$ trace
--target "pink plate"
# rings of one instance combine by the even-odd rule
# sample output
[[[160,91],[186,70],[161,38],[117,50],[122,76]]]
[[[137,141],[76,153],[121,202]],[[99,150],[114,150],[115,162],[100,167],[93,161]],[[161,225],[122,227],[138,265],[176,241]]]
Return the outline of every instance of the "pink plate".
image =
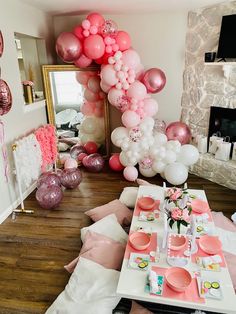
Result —
[[[186,269],[179,267],[174,267],[170,268],[166,271],[165,276],[167,284],[170,288],[177,292],[183,292],[188,288],[191,283],[192,279],[191,275]]]
[[[151,237],[147,234],[146,233],[141,231],[139,231],[132,233],[129,237],[129,241],[132,247],[137,250],[145,250],[150,244]]]
[[[197,213],[201,213],[200,214],[208,212],[210,208],[209,207],[208,202],[204,201],[200,199],[195,199],[191,201],[192,212],[193,211]]]
[[[170,243],[170,249],[173,250],[177,251],[183,249],[186,244],[187,240],[186,236],[182,235],[178,235],[174,236],[175,235],[171,236]]]
[[[156,205],[156,201],[153,198],[149,197],[140,197],[137,202],[138,207],[143,210],[152,210],[154,209]]]
[[[210,254],[218,254],[222,249],[222,244],[218,237],[214,236],[205,235],[201,237],[200,237],[199,241],[199,245],[200,247],[205,253]]]

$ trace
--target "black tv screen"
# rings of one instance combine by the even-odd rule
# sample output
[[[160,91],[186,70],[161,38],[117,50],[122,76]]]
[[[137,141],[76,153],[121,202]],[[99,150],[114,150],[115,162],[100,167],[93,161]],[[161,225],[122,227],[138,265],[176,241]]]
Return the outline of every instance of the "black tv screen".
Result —
[[[236,14],[232,15],[222,16],[222,21],[220,34],[219,41],[217,56],[219,58],[236,58]]]

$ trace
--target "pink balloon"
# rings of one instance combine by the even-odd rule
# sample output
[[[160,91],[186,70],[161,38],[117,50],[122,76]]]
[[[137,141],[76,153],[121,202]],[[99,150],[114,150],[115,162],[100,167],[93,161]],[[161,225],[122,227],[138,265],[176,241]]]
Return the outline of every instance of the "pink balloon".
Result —
[[[136,126],[140,123],[140,117],[136,112],[129,110],[128,110],[123,113],[121,118],[122,120],[123,125],[127,128],[132,128]]]
[[[138,81],[135,81],[135,82],[131,84],[127,92],[127,95],[132,98],[134,98],[138,100],[142,100],[142,99],[146,98],[147,91],[145,85]]]
[[[108,94],[108,99],[111,104],[116,107],[118,107],[120,103],[120,99],[125,95],[125,91],[123,90],[118,90],[118,89],[114,87],[112,88],[111,88]]]
[[[116,153],[112,155],[109,160],[109,165],[112,170],[117,171],[121,171],[125,168],[124,167],[121,163],[119,158],[120,154],[121,153]]]
[[[105,82],[101,80],[100,82],[100,86],[102,90],[106,93],[108,93],[111,88],[111,85],[109,85],[105,83],[103,83]]]
[[[50,172],[46,172],[42,174],[41,175],[37,181],[37,188],[44,187],[44,188],[52,186],[60,186],[60,178],[56,175],[58,174]]]
[[[82,153],[86,153],[86,151],[84,147],[81,145],[77,144],[73,146],[72,146],[70,150],[70,153],[71,157],[77,160],[79,154]]]
[[[90,89],[86,88],[84,92],[84,97],[87,101],[91,102],[95,102],[95,101],[99,100],[99,94],[92,92]]]
[[[79,38],[80,41],[82,42],[84,39],[83,33],[83,29],[82,26],[78,25],[79,26],[76,26],[73,30],[74,35]]]
[[[123,174],[125,179],[129,181],[135,181],[138,177],[138,170],[133,166],[128,166],[124,169]]]
[[[95,77],[91,77],[88,81],[88,87],[92,92],[97,93],[100,91],[101,91],[100,84],[100,78],[97,76],[93,76]]]
[[[1,116],[9,112],[12,106],[12,95],[10,89],[8,85],[4,80],[0,79],[0,116]],[[1,31],[0,33],[1,35]]]
[[[75,66],[83,68],[87,67],[92,63],[92,59],[87,58],[83,53],[77,60],[76,59],[74,63],[75,65]]]
[[[88,171],[93,172],[99,172],[103,169],[105,162],[101,155],[97,153],[93,153],[95,154],[92,154],[83,158],[82,163]]]
[[[136,51],[132,49],[130,49],[123,52],[121,60],[123,61],[124,65],[128,66],[131,69],[135,69],[139,67],[140,65],[140,57]]]
[[[143,100],[144,104],[144,105],[143,109],[147,116],[151,117],[155,115],[158,111],[158,104],[155,100],[151,98],[148,98]]]
[[[145,71],[144,73],[144,67],[141,63],[138,67],[137,66],[135,70],[136,74],[136,79],[140,81],[142,81],[142,79],[144,75]]]
[[[118,31],[118,33],[116,37],[116,43],[118,44],[119,48],[120,51],[124,51],[130,48],[131,44],[131,40],[129,34],[127,32],[123,31]]]
[[[90,76],[89,72],[85,71],[77,71],[76,74],[76,79],[79,83],[83,85],[87,85],[88,80],[90,77]]]
[[[116,76],[116,71],[114,69],[113,65],[108,64],[103,67],[101,71],[101,78],[102,82],[108,85],[109,85],[113,86],[117,84],[118,80],[118,78]]]
[[[62,32],[58,37],[56,41],[56,51],[59,57],[65,62],[69,63],[79,58],[82,52],[82,45],[79,39],[73,33],[69,32]]]
[[[87,20],[89,20],[91,24],[91,25],[99,27],[102,26],[105,21],[103,17],[98,13],[94,12],[92,13],[87,16]]]
[[[36,192],[36,199],[41,207],[45,209],[52,209],[58,207],[62,199],[63,195],[61,188],[58,186],[49,186],[51,187],[43,188],[45,187],[40,187]]]
[[[89,116],[94,114],[94,103],[86,102],[84,103],[83,103],[80,109],[81,113],[85,115],[85,116]]]
[[[187,144],[190,142],[191,138],[191,132],[189,128],[185,123],[181,122],[173,122],[168,125],[166,129],[166,135],[169,141],[170,140],[178,140],[182,145]]]
[[[66,169],[73,168],[77,168],[78,166],[78,164],[76,160],[72,158],[67,158],[64,164],[64,168]]]
[[[101,36],[96,34],[97,35],[91,35],[84,40],[83,49],[84,47],[84,53],[88,58],[93,59],[97,59],[103,56],[105,51],[105,45],[102,37]]]
[[[148,70],[144,73],[142,80],[142,81],[146,87],[148,92],[151,93],[157,93],[161,91],[164,87],[166,83],[166,77],[163,71],[157,68],[152,68]]]
[[[109,36],[112,37],[116,37],[116,36],[118,32],[118,28],[116,23],[112,20],[106,20],[100,28],[100,32],[103,37]],[[111,51],[107,51],[107,52],[111,52],[112,50]]]
[[[104,112],[103,108],[95,108],[94,113],[95,116],[98,117],[103,117],[104,116]]]

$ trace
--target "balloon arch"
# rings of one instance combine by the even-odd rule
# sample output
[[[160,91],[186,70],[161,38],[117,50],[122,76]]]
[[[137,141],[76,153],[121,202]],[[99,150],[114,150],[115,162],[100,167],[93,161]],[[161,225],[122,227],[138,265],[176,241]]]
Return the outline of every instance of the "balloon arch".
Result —
[[[103,16],[97,13],[90,13],[81,25],[77,25],[72,32],[63,32],[57,37],[56,50],[58,55],[65,63],[72,63],[76,66],[84,68],[89,66],[93,61],[101,65],[100,78],[100,86],[103,91],[108,94],[109,103],[122,112],[122,121],[123,127],[116,128],[111,135],[111,140],[114,145],[121,148],[121,153],[114,156],[110,165],[113,170],[120,170],[124,166],[124,177],[131,182],[138,178],[138,171],[136,167],[138,163],[140,173],[148,178],[160,173],[169,182],[175,185],[184,183],[188,176],[188,166],[192,165],[199,159],[199,154],[196,148],[189,144],[191,137],[191,132],[186,124],[179,122],[172,123],[166,128],[165,123],[153,117],[158,113],[158,105],[155,99],[151,98],[151,94],[160,92],[166,84],[166,77],[163,71],[157,68],[152,68],[145,71],[138,54],[131,46],[131,40],[129,34],[124,31],[119,31],[115,22],[111,20],[105,20]]]

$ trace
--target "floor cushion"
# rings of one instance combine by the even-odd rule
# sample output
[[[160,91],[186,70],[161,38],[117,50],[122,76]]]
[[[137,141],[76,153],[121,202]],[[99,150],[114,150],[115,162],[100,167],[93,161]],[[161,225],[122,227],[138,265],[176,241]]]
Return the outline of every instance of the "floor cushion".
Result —
[[[85,212],[86,216],[87,215],[95,222],[101,219],[110,214],[114,213],[117,217],[117,221],[122,225],[128,225],[131,223],[133,212],[124,204],[123,204],[120,200],[116,199],[104,205],[92,209]]]
[[[107,269],[100,265],[90,260],[81,257],[64,290],[57,298],[47,311],[45,314],[96,314],[100,313],[105,314],[111,314],[113,310],[119,302],[121,298],[116,295],[116,291],[119,278],[119,272],[115,270]]]
[[[132,301],[132,305],[131,310],[129,313],[130,314],[153,314],[153,312],[152,312],[140,305],[134,301]]]
[[[138,193],[138,187],[128,187],[124,188],[119,198],[120,202],[124,204],[128,207],[130,208],[134,208],[135,206],[136,201]]]
[[[83,257],[93,261],[99,264],[108,269],[120,270],[121,268],[125,250],[125,244],[123,244],[105,236],[92,231],[88,231],[85,236],[85,240],[80,252],[79,256],[69,263],[65,268],[69,273],[73,272],[80,258]]]
[[[85,238],[86,233],[88,230],[93,231],[97,233],[102,234],[114,240],[122,243],[126,243],[127,241],[128,236],[126,232],[122,229],[121,225],[118,223],[117,218],[115,214],[111,214],[107,216],[96,222],[88,227],[85,227],[81,229],[81,239],[83,243]]]

